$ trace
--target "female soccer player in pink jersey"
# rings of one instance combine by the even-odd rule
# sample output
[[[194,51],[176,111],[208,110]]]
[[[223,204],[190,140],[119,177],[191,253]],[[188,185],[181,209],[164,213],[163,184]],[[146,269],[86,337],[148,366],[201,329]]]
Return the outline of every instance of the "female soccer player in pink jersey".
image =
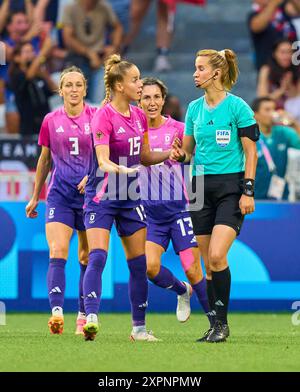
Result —
[[[121,238],[127,261],[130,274],[129,285],[129,294],[131,305],[133,327],[131,335],[131,340],[157,341],[155,337],[147,332],[145,325],[145,314],[147,306],[148,286],[146,271],[145,242],[146,238],[146,225],[144,212],[139,193],[138,184],[136,167],[140,162],[145,165],[157,164],[169,158],[169,152],[151,152],[147,140],[147,120],[145,114],[140,108],[130,105],[130,101],[137,101],[141,98],[142,85],[139,69],[133,64],[123,60],[117,55],[113,55],[106,61],[105,68],[106,104],[96,112],[92,122],[92,129],[95,147],[94,165],[90,173],[85,195],[85,223],[90,251],[88,267],[84,279],[84,300],[88,323],[84,326],[85,340],[93,340],[98,332],[98,313],[101,295],[101,284],[102,274],[106,261],[111,228],[114,221]]]
[[[159,197],[155,200],[151,199],[149,190],[145,190],[147,194],[143,201],[148,223],[146,248],[147,268],[147,275],[151,282],[160,287],[169,289],[177,293],[178,303],[176,312],[178,321],[183,322],[187,321],[191,313],[190,298],[193,290],[209,319],[211,328],[214,324],[214,314],[210,312],[206,291],[206,280],[203,276],[200,261],[200,256],[193,230],[190,214],[188,210],[188,200],[183,177],[184,166],[178,162],[167,160],[162,164],[148,168],[148,182],[149,186],[158,179],[159,185]],[[167,93],[167,88],[163,82],[155,78],[144,78],[140,106],[147,116],[150,148],[154,151],[166,151],[170,149],[175,138],[182,140],[184,131],[184,124],[173,119],[169,116],[165,117],[161,114]],[[167,249],[171,239],[175,252],[179,255],[182,266],[188,279],[192,285],[178,280],[169,269],[161,265],[161,256]],[[181,197],[176,197],[176,183],[181,185]],[[175,174],[175,182],[168,181],[170,172]],[[170,192],[164,192],[164,180],[170,188]]]
[[[82,335],[85,322],[85,314],[82,287],[83,278],[88,260],[88,246],[83,218],[84,190],[91,161],[93,147],[90,126],[93,115],[97,109],[85,105],[84,100],[86,93],[86,80],[81,70],[75,66],[63,70],[60,79],[59,93],[63,99],[64,106],[46,115],[42,124],[39,137],[39,144],[42,148],[36,171],[35,186],[32,198],[26,207],[26,216],[34,219],[37,215],[36,210],[41,190],[45,182],[52,165],[52,172],[47,194],[46,217],[46,236],[50,251],[50,260],[47,278],[49,299],[52,312],[52,316],[49,320],[48,324],[51,334],[62,334],[64,322],[63,315],[63,309],[65,286],[65,266],[68,255],[69,245],[73,230],[77,229],[79,245],[78,254],[80,263],[79,310],[76,333]]]

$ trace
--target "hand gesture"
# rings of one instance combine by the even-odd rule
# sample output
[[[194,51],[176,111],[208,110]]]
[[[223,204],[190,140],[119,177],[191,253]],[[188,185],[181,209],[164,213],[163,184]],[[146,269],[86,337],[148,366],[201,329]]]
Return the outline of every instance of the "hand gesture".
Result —
[[[80,194],[84,194],[85,190],[85,187],[88,180],[88,175],[86,175],[80,182],[77,186],[77,188]]]
[[[38,201],[32,198],[27,205],[25,209],[27,218],[36,218],[38,215],[38,211],[37,213],[36,209],[38,205]]]

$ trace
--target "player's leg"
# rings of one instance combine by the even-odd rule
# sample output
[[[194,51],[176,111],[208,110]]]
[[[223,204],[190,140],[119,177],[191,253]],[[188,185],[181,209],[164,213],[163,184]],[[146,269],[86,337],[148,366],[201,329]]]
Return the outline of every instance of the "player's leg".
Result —
[[[146,271],[147,268],[146,263],[145,249],[146,233],[146,228],[141,228],[133,234],[127,237],[123,235],[122,240],[130,274],[129,283],[129,295],[131,304],[132,322],[133,326],[131,336],[130,335],[131,340],[158,341],[153,335],[148,333],[146,329],[146,322],[145,318],[146,314],[146,309],[148,305],[148,283]]]
[[[155,337],[147,332],[145,319],[148,302],[148,289],[147,268],[145,251],[146,235],[146,217],[144,213],[144,207],[141,205],[135,208],[125,209],[121,209],[116,219],[116,225],[118,233],[121,238],[130,274],[129,283],[129,294],[131,305],[132,320],[133,328],[130,336],[131,340],[158,341]]]
[[[188,248],[180,251],[179,254],[182,266],[188,279],[192,286],[193,292],[195,292],[199,302],[208,318],[211,328],[214,324],[214,317],[211,313],[207,293],[207,286],[206,279],[203,275],[203,273],[200,261],[200,254],[199,250],[197,245],[197,247]]]
[[[204,262],[206,273],[206,278],[207,296],[209,304],[210,310],[210,320],[211,318],[210,328],[204,333],[202,337],[197,340],[197,342],[204,342],[212,331],[216,319],[215,304],[216,301],[212,283],[212,276],[209,264],[208,255],[209,246],[211,237],[211,235],[197,235],[196,237],[199,250]]]
[[[155,224],[151,222],[148,226],[147,231],[146,251],[147,263],[147,274],[150,281],[160,287],[174,291],[177,295],[181,295],[187,292],[187,286],[175,277],[169,269],[161,265],[161,255],[167,250],[171,236],[170,224],[166,223]]]
[[[229,266],[228,267],[227,255],[237,233],[233,228],[225,225],[216,225],[213,230],[210,241],[208,255],[209,265],[212,272],[212,283],[215,296],[216,322],[213,330],[206,341],[211,342],[224,342],[229,335],[229,331],[227,317],[230,293],[231,281],[231,276]]]
[[[65,224],[57,222],[46,223],[46,236],[49,248],[50,258],[47,277],[48,293],[50,305],[52,312],[52,316],[48,323],[49,328],[51,333],[56,334],[61,334],[63,331],[63,308],[65,288],[65,266],[68,255],[69,248],[69,244],[73,229]]]
[[[87,266],[88,262],[89,252],[86,231],[77,230],[78,238],[78,255],[80,270],[79,286],[78,307],[78,314],[76,322],[76,330],[75,335],[83,335],[83,327],[86,323],[86,315],[84,305],[83,285],[83,281]]]
[[[84,276],[83,285],[84,305],[87,322],[83,328],[84,335],[86,340],[94,340],[95,337],[99,329],[98,318],[98,314],[100,305],[102,289],[102,275],[106,263],[110,234],[110,230],[99,228],[87,229],[87,234],[89,250],[89,256],[88,265]]]
[[[102,275],[106,262],[111,228],[114,218],[112,211],[104,208],[98,208],[97,211],[86,209],[84,213],[84,220],[88,242],[89,254],[88,265],[84,275],[83,284],[84,305],[85,313],[86,311],[87,322],[83,329],[85,340],[94,340],[99,329],[98,318],[98,313],[100,305],[102,288]]]

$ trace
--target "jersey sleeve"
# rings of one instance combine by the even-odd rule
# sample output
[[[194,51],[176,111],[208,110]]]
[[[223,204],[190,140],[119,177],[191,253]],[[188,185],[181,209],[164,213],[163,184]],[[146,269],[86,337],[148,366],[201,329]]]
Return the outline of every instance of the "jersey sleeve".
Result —
[[[254,117],[254,113],[248,104],[243,100],[239,99],[238,103],[235,109],[236,113],[236,120],[238,129],[238,133],[239,137],[247,137],[254,141],[258,141],[260,133],[258,126]]]
[[[178,121],[177,120],[176,125],[178,132],[177,137],[181,140],[183,140],[185,125],[184,123]]]
[[[185,118],[185,122],[184,135],[189,136],[194,136],[194,123],[192,115],[192,109],[191,105],[189,105],[187,111]]]
[[[96,113],[94,115],[91,123],[91,127],[93,136],[94,144],[95,146],[100,145],[109,145],[110,137],[110,136],[112,132],[112,124],[109,118],[107,111],[105,107],[98,109]]]
[[[38,144],[41,146],[44,146],[50,148],[50,140],[49,127],[48,116],[45,116],[41,126],[38,140]]]

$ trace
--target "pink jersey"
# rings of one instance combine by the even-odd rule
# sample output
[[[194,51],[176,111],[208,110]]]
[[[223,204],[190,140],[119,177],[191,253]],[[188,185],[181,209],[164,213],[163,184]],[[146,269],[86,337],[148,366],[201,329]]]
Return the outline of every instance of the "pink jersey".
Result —
[[[111,104],[107,104],[96,112],[92,122],[92,131],[95,146],[102,145],[108,145],[110,152],[110,160],[115,163],[130,167],[140,164],[140,156],[144,132],[147,130],[147,122],[146,117],[143,111],[137,107],[130,105],[130,117],[124,116],[115,110]],[[113,207],[128,208],[140,204],[139,199],[133,201],[128,192],[129,186],[137,178],[130,176],[120,176],[113,174],[103,173],[103,176],[97,174],[98,164],[95,152],[93,168],[86,188],[86,204],[93,203],[102,203]]]
[[[175,214],[181,212],[186,209],[187,201],[187,196],[183,179],[183,165],[177,162],[167,160],[164,163],[147,168],[147,172],[143,171],[141,177],[141,187],[143,203],[149,221],[153,220],[158,221],[167,221],[173,219]],[[184,132],[184,123],[176,121],[168,115],[163,125],[157,128],[149,128],[149,143],[152,151],[162,151],[171,150],[173,141],[177,137],[182,141]],[[144,175],[148,175],[148,179],[143,178]]]
[[[77,191],[77,186],[84,176],[88,174],[91,163],[93,146],[91,132],[91,121],[96,109],[85,104],[84,109],[80,115],[76,117],[69,117],[63,107],[60,108],[46,115],[43,121],[40,132],[38,141],[39,145],[49,147],[53,163],[51,179],[49,183],[47,200],[67,205],[73,208],[82,208],[83,204],[83,196]]]

